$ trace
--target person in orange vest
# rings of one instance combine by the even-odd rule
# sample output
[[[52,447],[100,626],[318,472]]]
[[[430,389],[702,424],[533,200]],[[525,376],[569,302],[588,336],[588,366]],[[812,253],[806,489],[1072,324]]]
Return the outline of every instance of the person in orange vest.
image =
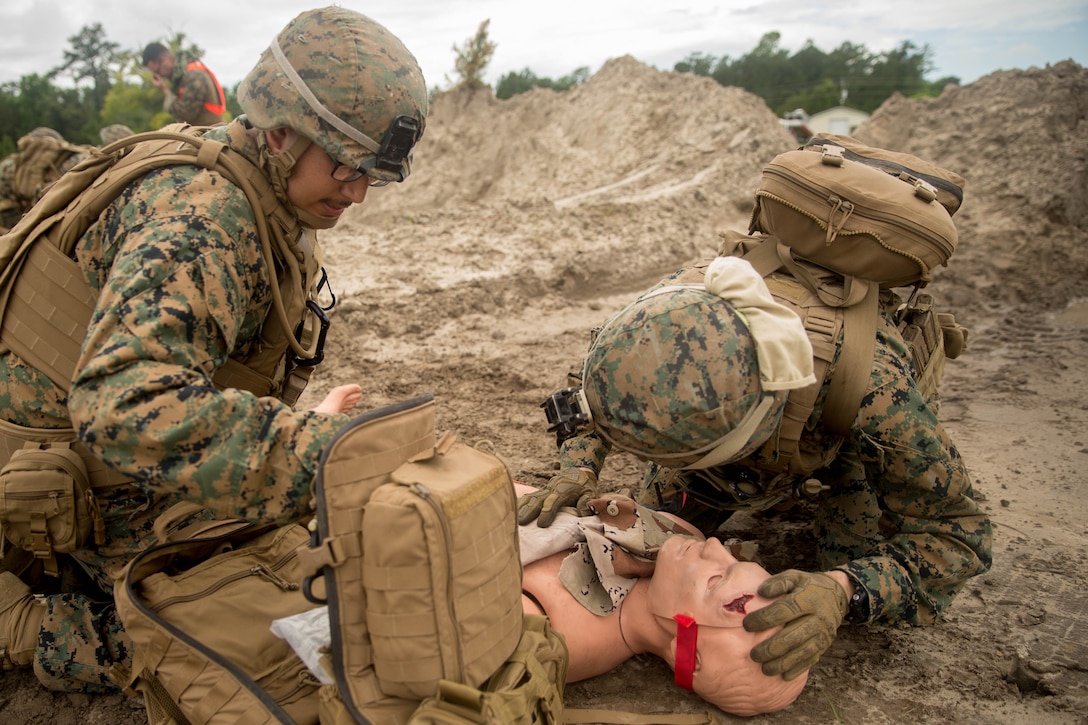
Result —
[[[215,75],[198,59],[189,59],[182,55],[177,57],[159,42],[152,42],[146,46],[143,52],[143,65],[152,72],[152,83],[164,93],[163,109],[180,121],[193,125],[210,126],[224,123],[224,113],[226,109],[224,92]]]

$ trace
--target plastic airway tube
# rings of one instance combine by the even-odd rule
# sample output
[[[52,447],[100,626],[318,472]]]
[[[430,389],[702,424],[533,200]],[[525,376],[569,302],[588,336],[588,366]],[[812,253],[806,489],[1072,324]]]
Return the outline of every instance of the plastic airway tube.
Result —
[[[677,685],[689,691],[693,689],[693,678],[696,661],[696,651],[698,626],[694,619],[686,615],[678,614],[672,618],[677,622],[677,643],[675,659],[674,680]]]

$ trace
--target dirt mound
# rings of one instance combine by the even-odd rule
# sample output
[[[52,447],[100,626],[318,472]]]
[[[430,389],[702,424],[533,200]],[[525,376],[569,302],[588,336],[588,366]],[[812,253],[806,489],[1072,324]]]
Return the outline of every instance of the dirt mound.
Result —
[[[936,99],[909,100],[897,94],[880,107],[854,134],[861,140],[874,145],[910,152],[959,172],[967,178],[964,207],[956,216],[961,242],[949,270],[955,283],[944,287],[971,286],[970,276],[989,273],[979,267],[991,266],[993,286],[982,287],[972,299],[956,298],[957,307],[981,303],[984,297],[1000,297],[1003,301],[1036,303],[1051,309],[1063,307],[1071,298],[1085,295],[1088,276],[1088,254],[1084,254],[1088,223],[1088,71],[1070,60],[1047,68],[997,72],[964,87],[950,86]],[[945,270],[938,270],[934,278],[944,280]]]

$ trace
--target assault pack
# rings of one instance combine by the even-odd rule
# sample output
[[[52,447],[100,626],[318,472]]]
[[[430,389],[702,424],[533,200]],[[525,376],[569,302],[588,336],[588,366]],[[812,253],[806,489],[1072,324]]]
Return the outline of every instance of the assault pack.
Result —
[[[763,170],[747,235],[732,231],[722,232],[719,254],[743,257],[763,276],[773,297],[799,314],[813,347],[816,385],[789,392],[778,435],[764,445],[777,447],[773,455],[756,455],[760,468],[769,474],[756,498],[736,490],[737,482],[718,481],[716,487],[734,495],[733,507],[769,507],[790,496],[798,498],[818,492],[806,490],[807,475],[829,463],[838,450],[809,450],[801,439],[824,382],[830,379],[820,424],[845,438],[856,417],[870,377],[880,308],[886,311],[910,348],[915,383],[932,407],[939,407],[938,385],[947,359],[956,359],[966,346],[968,331],[948,312],[939,312],[931,295],[924,291],[935,268],[946,265],[958,242],[952,216],[962,204],[964,180],[960,175],[909,154],[869,147],[848,136],[828,135],[775,157]],[[894,291],[905,287],[905,298]]]
[[[504,463],[489,451],[434,432],[434,397],[426,395],[366,413],[350,421],[324,450],[315,487],[315,517],[309,526],[258,526],[241,522],[203,522],[134,558],[115,588],[118,612],[135,646],[134,671],[114,673],[129,694],[142,693],[151,723],[296,723],[400,725],[407,723],[560,723],[566,666],[566,644],[543,617],[523,616],[514,488]],[[269,626],[275,620],[311,610],[327,604],[332,646],[320,654],[318,678]]]

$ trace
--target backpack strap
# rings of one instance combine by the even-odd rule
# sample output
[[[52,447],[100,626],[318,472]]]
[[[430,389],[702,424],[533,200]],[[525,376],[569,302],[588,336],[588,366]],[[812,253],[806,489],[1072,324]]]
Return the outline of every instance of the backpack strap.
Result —
[[[821,420],[832,431],[844,437],[848,434],[856,418],[870,378],[875,351],[879,298],[879,287],[877,282],[869,281],[862,301],[844,309],[843,343],[838,361],[833,372]]]
[[[830,292],[811,272],[795,260],[789,248],[777,237],[768,235],[761,237],[753,237],[754,246],[742,256],[764,277],[783,268],[813,292],[828,306],[842,308],[844,313],[842,348],[833,372],[821,420],[829,430],[843,436],[848,434],[855,419],[868,383],[875,347],[875,335],[879,306],[879,284],[874,281],[863,280],[850,276],[845,277],[842,297]]]

